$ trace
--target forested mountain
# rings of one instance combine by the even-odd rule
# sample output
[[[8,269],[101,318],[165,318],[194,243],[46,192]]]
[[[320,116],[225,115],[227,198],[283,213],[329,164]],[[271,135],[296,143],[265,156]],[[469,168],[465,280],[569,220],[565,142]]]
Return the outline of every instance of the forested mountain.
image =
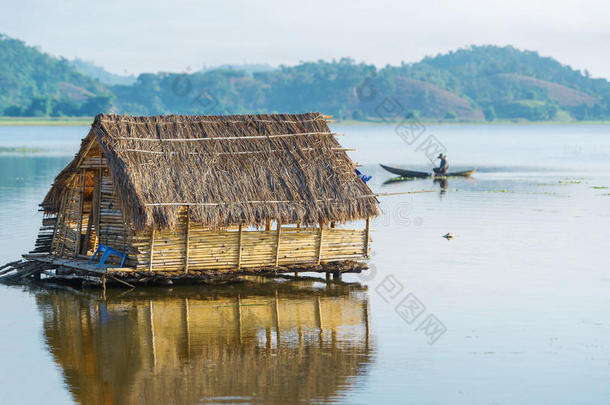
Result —
[[[21,41],[0,35],[0,109],[5,115],[20,116],[32,116],[91,115],[111,107],[112,93],[97,81],[74,70],[66,59],[59,59],[41,52],[35,48],[27,46]]]
[[[136,80],[136,76],[132,75],[119,75],[108,72],[103,68],[90,61],[87,61],[77,58],[69,62],[79,73],[96,79],[102,83],[108,85],[132,85]]]
[[[581,72],[532,51],[522,51],[512,47],[478,46],[424,59],[420,62],[380,68],[347,58],[331,61],[306,62],[295,66],[281,66],[276,69],[239,69],[234,66],[199,71],[188,74],[172,73],[140,74],[134,83],[112,84],[99,67],[89,73],[96,78],[83,75],[91,66],[78,64],[78,72],[73,63],[47,55],[17,40],[0,37],[0,111],[7,115],[92,115],[100,111],[136,114],[205,114],[322,111],[341,119],[374,120],[400,119],[406,116],[418,116],[425,119],[458,120],[508,119],[541,120],[565,119],[590,120],[610,119],[610,85],[607,80],[590,78],[587,72]]]

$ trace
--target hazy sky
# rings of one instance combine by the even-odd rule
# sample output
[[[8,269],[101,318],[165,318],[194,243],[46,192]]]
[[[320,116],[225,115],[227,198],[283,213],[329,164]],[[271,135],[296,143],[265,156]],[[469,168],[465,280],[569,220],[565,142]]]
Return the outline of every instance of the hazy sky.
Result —
[[[180,71],[227,63],[246,63],[293,64],[303,61],[349,57],[378,65],[417,61],[423,57],[475,44],[513,45],[522,49],[538,50],[543,56],[551,56],[578,69],[588,69],[593,76],[610,78],[610,1],[515,0],[509,1],[439,0],[401,1],[313,0],[296,2],[287,0],[203,0],[155,1],[133,0],[86,1],[0,0],[2,4],[0,18],[0,32],[23,40],[52,54],[91,60],[115,73],[153,71]]]

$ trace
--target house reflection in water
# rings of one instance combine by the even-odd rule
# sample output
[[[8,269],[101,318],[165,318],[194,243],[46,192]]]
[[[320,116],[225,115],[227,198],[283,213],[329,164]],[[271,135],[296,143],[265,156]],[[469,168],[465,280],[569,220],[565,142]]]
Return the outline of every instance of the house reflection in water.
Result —
[[[44,335],[50,351],[64,373],[67,386],[78,404],[155,404],[332,402],[342,398],[349,389],[361,384],[374,357],[374,350],[368,324],[368,299],[366,291],[358,285],[325,284],[306,280],[283,282],[252,280],[227,286],[168,289],[141,289],[130,292],[109,291],[105,301],[100,293],[76,293],[48,290],[37,292],[37,301],[44,317]]]

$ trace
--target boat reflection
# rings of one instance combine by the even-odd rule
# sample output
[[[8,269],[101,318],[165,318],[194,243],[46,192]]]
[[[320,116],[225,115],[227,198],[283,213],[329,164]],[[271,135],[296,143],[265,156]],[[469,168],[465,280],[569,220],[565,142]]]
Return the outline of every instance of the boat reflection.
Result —
[[[435,184],[439,184],[440,190],[440,194],[441,198],[446,194],[448,187],[448,178],[446,177],[435,177],[433,181],[434,181]]]
[[[360,285],[329,284],[309,281],[278,281],[251,279],[243,283],[224,286],[168,289],[138,289],[127,294],[109,290],[105,298],[102,294],[48,290],[36,292],[36,298],[44,319],[44,336],[50,352],[64,373],[66,384],[78,404],[157,404],[334,402],[361,381],[374,357],[368,322],[368,295]]]

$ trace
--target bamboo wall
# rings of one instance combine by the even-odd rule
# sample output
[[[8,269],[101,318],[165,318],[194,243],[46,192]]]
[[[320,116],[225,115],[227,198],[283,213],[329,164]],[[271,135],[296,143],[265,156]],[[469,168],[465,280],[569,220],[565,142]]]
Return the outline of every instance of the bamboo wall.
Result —
[[[80,176],[75,176],[71,184],[65,191],[61,209],[59,213],[52,246],[52,251],[56,256],[65,257],[72,257],[76,256],[77,250],[77,243],[80,233],[78,230],[82,194],[79,188],[80,180]]]
[[[270,266],[282,266],[296,264],[314,264],[337,261],[362,259],[368,256],[368,229],[310,228],[280,227],[280,232],[276,229],[270,230],[210,230],[189,223],[185,210],[180,216],[174,231],[152,231],[133,238],[133,247],[138,251],[135,255],[138,271],[183,272],[216,269],[248,268]]]

